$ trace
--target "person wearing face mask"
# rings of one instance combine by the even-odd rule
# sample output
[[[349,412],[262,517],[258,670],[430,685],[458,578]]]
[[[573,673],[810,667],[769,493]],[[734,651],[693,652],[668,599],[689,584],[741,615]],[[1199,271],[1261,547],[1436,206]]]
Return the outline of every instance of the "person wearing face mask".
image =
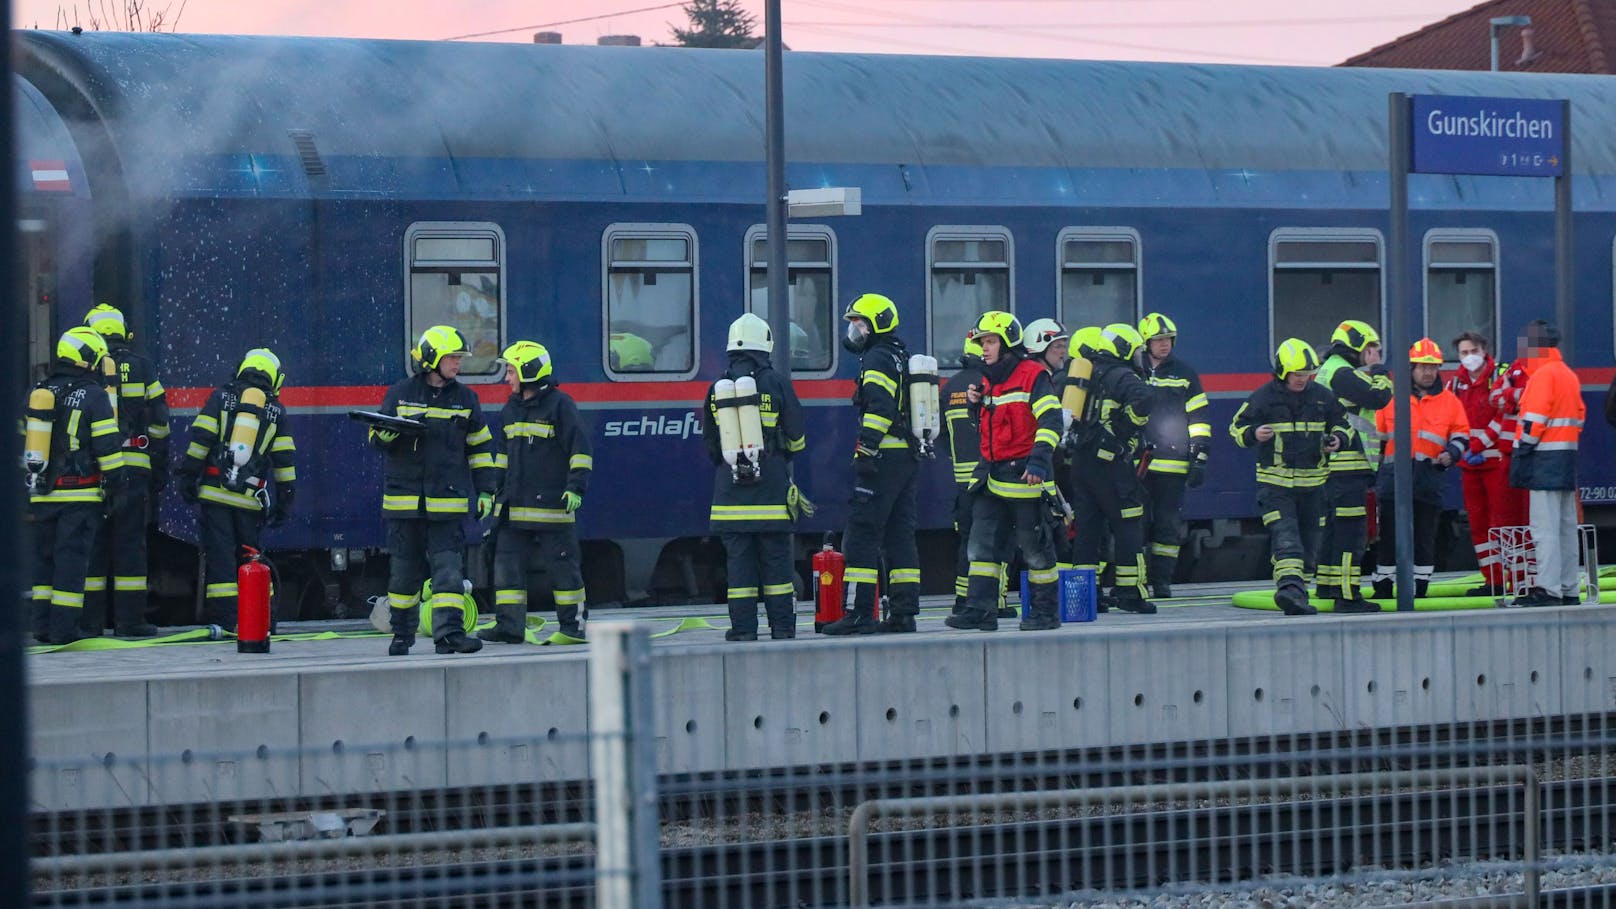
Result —
[[[1436,541],[1441,510],[1443,472],[1457,462],[1467,451],[1470,429],[1461,401],[1442,386],[1439,373],[1444,358],[1438,345],[1429,338],[1422,338],[1409,349],[1412,391],[1410,435],[1413,465],[1413,573],[1416,599],[1426,595],[1434,570]],[[1394,582],[1397,565],[1394,487],[1395,430],[1394,401],[1376,413],[1376,430],[1383,443],[1383,457],[1376,484],[1380,537],[1377,547],[1376,568],[1371,578],[1376,599],[1388,599],[1394,596]]]
[[[915,539],[917,458],[909,422],[909,353],[895,332],[900,318],[893,300],[879,294],[862,294],[845,311],[844,349],[861,357],[853,401],[860,418],[853,464],[852,508],[843,541],[846,593],[852,604],[842,618],[825,626],[821,632],[828,635],[913,632],[918,611],[920,577],[918,552]],[[874,616],[878,567],[883,554],[888,570],[889,612],[877,623]]]
[[[1489,538],[1489,531],[1494,528],[1527,524],[1527,492],[1508,487],[1508,465],[1513,444],[1514,418],[1501,412],[1501,397],[1494,392],[1504,383],[1509,370],[1508,364],[1495,364],[1486,338],[1475,331],[1463,331],[1454,340],[1461,368],[1447,386],[1462,403],[1471,431],[1462,465],[1463,496],[1472,542],[1484,583],[1466,593],[1475,596],[1504,596],[1505,590],[1503,566]]]

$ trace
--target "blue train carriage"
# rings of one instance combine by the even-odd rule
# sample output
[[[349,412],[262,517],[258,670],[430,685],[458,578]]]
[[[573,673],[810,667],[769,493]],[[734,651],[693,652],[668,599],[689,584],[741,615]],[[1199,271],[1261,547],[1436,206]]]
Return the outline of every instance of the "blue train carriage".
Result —
[[[265,343],[284,355],[303,480],[292,522],[268,538],[300,575],[299,611],[312,612],[380,586],[379,460],[344,411],[374,403],[405,368],[411,338],[435,321],[460,325],[475,347],[464,372],[492,410],[506,397],[492,360],[505,342],[535,336],[557,355],[557,375],[594,421],[596,478],[581,519],[591,600],[715,598],[721,562],[705,531],[710,475],[692,409],[722,365],[727,322],[763,300],[761,60],[743,52],[137,34],[20,32],[19,89],[39,115],[21,120],[25,141],[60,149],[72,191],[28,188],[36,241],[53,255],[31,260],[31,277],[54,292],[29,329],[46,338],[103,298],[122,301],[160,357],[180,427],[249,346]],[[1612,92],[1599,78],[792,53],[786,66],[790,185],[862,187],[864,215],[790,226],[792,357],[809,415],[810,446],[796,477],[822,509],[801,527],[804,550],[844,521],[854,362],[836,346],[840,308],[853,293],[876,289],[898,300],[908,343],[951,364],[976,313],[991,307],[1097,325],[1160,309],[1179,321],[1182,353],[1202,372],[1213,401],[1216,470],[1186,504],[1192,526],[1185,567],[1200,576],[1262,574],[1249,459],[1222,432],[1239,400],[1264,378],[1275,339],[1298,334],[1321,344],[1342,317],[1379,322],[1386,286],[1385,96],[1389,91],[1571,97],[1577,123],[1577,365],[1612,362],[1610,208]],[[1414,177],[1411,225],[1422,246],[1409,274],[1439,341],[1472,326],[1495,338],[1552,309],[1552,194],[1544,181],[1504,178]],[[946,589],[951,488],[946,462],[927,466],[920,495],[927,584]],[[1591,502],[1616,502],[1607,437],[1590,432],[1583,470]],[[163,533],[190,540],[190,517],[168,503]],[[157,583],[184,590],[194,573],[175,557]],[[1590,396],[1602,391],[1609,369],[1584,369]]]

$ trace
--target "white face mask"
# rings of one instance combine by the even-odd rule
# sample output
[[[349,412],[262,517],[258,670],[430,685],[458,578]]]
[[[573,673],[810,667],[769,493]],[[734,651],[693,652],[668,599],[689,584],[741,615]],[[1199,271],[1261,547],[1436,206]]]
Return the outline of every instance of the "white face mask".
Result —
[[[1459,359],[1461,364],[1467,371],[1474,372],[1481,368],[1485,361],[1484,355],[1472,353],[1464,356]]]

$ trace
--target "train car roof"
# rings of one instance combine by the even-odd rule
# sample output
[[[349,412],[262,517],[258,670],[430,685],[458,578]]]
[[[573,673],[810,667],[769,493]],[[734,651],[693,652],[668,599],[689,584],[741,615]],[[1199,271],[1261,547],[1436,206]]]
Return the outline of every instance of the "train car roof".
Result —
[[[14,133],[17,142],[15,184],[19,192],[25,196],[40,192],[84,195],[86,188],[82,180],[73,177],[82,174],[82,166],[68,129],[51,105],[34,87],[26,81],[13,77],[13,103],[17,125]]]
[[[206,189],[172,161],[207,157],[298,153],[289,132],[306,131],[321,156],[428,161],[482,158],[616,162],[760,162],[764,154],[763,60],[747,51],[161,34],[19,31],[18,69],[72,120],[101,121],[129,179],[142,172],[145,191]],[[791,52],[785,60],[788,158],[796,162],[971,167],[1384,171],[1388,92],[1571,98],[1575,171],[1616,174],[1616,144],[1605,140],[1605,124],[1616,122],[1616,85],[1608,77],[1344,68],[1263,67]],[[345,190],[394,191],[398,172],[378,169],[372,186],[344,185]]]

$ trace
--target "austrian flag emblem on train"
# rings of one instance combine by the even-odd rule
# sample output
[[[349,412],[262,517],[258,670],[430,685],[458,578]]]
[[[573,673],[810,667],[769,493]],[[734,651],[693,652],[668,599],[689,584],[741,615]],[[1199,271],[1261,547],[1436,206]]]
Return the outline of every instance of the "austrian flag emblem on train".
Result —
[[[72,185],[65,160],[33,160],[29,163],[34,189],[40,192],[72,192]]]

